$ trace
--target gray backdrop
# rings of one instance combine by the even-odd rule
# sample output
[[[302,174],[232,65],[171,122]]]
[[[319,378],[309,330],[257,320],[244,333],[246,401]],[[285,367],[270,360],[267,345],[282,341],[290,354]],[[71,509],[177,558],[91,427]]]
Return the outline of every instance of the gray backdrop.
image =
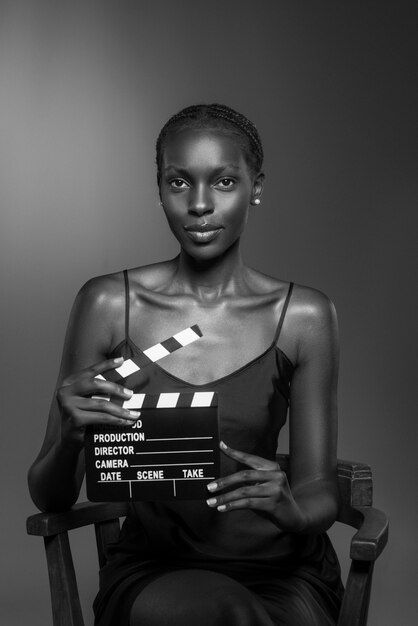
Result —
[[[35,511],[26,489],[26,470],[41,446],[70,306],[79,287],[91,276],[172,257],[177,249],[158,206],[154,166],[154,140],[165,118],[185,105],[202,101],[221,101],[239,109],[257,123],[265,144],[267,184],[261,207],[254,209],[243,244],[248,262],[265,272],[317,287],[329,294],[338,308],[341,331],[341,360],[339,457],[369,462],[375,471],[375,505],[390,514],[391,526],[390,544],[377,565],[370,612],[370,626],[411,625],[416,615],[417,509],[415,452],[417,439],[415,358],[416,316],[412,259],[416,241],[417,181],[417,25],[416,2],[328,1],[116,1],[4,0],[0,2],[0,155],[2,319],[2,483],[1,623],[7,626],[51,624],[48,587],[42,540],[25,536],[25,516]],[[97,585],[92,533],[83,529],[75,541],[84,605],[90,605]],[[349,531],[331,531],[346,571]]]

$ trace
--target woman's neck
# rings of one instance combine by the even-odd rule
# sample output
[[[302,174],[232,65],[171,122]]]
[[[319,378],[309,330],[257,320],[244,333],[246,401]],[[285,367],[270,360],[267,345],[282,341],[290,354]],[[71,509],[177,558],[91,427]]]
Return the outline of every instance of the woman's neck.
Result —
[[[243,262],[239,248],[239,243],[232,247],[220,257],[206,261],[199,261],[192,257],[182,250],[175,260],[176,268],[173,278],[173,283],[180,283],[190,294],[203,301],[211,301],[227,295],[235,295],[243,289],[246,282],[246,267]]]

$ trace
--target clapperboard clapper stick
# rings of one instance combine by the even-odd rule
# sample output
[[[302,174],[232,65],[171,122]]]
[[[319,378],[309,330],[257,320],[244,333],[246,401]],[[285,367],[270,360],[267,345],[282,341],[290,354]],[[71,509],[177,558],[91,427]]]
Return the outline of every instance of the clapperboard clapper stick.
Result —
[[[138,355],[133,358],[125,360],[121,366],[107,371],[104,375],[99,374],[95,378],[117,382],[131,378],[132,375],[179,349],[188,345],[202,337],[202,333],[198,325],[194,325],[159,343],[143,351]],[[104,396],[92,396],[109,400],[111,398]],[[117,398],[112,398],[112,401],[118,402]]]
[[[135,394],[128,400],[106,397],[124,407],[140,411],[140,416],[134,425],[124,427],[100,425],[87,428],[85,440],[87,496],[91,501],[202,499],[207,497],[206,484],[219,476],[219,436],[217,407],[218,403],[217,394],[211,391],[203,392],[146,394]],[[128,385],[144,367],[203,336],[197,326],[193,326],[145,351],[139,356],[125,361],[120,367],[102,374],[104,379],[119,381],[129,379]]]

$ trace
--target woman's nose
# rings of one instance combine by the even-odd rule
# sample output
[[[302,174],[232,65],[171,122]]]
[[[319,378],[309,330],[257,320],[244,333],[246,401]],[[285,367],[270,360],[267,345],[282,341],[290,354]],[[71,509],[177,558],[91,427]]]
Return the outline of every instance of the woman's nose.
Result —
[[[191,195],[188,212],[191,214],[199,216],[214,212],[214,207],[211,195],[209,191],[202,186],[196,189],[194,194]]]

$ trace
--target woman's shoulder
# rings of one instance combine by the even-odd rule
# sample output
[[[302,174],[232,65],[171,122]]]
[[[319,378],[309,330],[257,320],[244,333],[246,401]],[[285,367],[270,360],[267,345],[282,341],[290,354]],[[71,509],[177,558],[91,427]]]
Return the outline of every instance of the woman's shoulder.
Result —
[[[282,337],[284,349],[291,351],[294,363],[299,364],[310,359],[316,355],[334,350],[338,345],[338,325],[335,307],[331,299],[322,290],[299,284],[294,284],[283,326]]]
[[[95,276],[86,281],[81,288],[79,293],[83,298],[95,301],[110,303],[114,300],[119,300],[121,295],[125,294],[125,287],[124,272],[126,271],[128,275],[129,283],[133,283],[137,287],[141,287],[145,290],[155,290],[161,282],[169,278],[172,273],[172,261],[161,262],[137,267],[102,275]]]
[[[253,276],[258,285],[260,292],[269,293],[273,296],[277,296],[278,306],[281,307],[288,294],[290,295],[288,307],[288,312],[294,315],[300,316],[306,319],[321,317],[334,310],[334,306],[332,300],[323,292],[319,289],[297,283],[293,281],[281,279],[253,270]]]
[[[123,271],[119,271],[114,273],[96,276],[92,277],[83,284],[77,295],[76,302],[78,301],[80,305],[91,308],[91,307],[98,308],[107,309],[119,306],[124,300],[124,286]]]
[[[332,300],[321,290],[292,281],[280,279],[260,273],[257,278],[261,289],[269,291],[276,304],[276,319],[280,318],[287,299],[287,304],[279,343],[283,350],[295,364],[305,351],[311,352],[317,350],[319,344],[330,341],[336,343],[338,334],[336,311]]]
[[[335,315],[335,307],[330,297],[319,289],[308,286],[295,283],[293,286],[292,295],[289,305],[289,308],[293,315],[302,318],[305,322],[309,320],[312,322],[316,320],[322,320],[334,315]]]
[[[81,337],[86,341],[85,334],[92,334],[99,333],[101,339],[106,345],[111,343],[114,335],[123,332],[120,320],[123,320],[123,314],[125,303],[123,271],[92,277],[84,283],[77,293],[70,316],[69,327],[70,336]]]
[[[134,268],[127,270],[120,270],[116,272],[92,277],[84,283],[77,294],[75,306],[83,311],[97,312],[109,318],[115,315],[119,316],[126,304],[126,289],[124,272],[127,271],[129,288],[137,292],[150,293],[158,291],[160,285],[168,281],[172,273],[172,265],[171,261],[167,261]]]

